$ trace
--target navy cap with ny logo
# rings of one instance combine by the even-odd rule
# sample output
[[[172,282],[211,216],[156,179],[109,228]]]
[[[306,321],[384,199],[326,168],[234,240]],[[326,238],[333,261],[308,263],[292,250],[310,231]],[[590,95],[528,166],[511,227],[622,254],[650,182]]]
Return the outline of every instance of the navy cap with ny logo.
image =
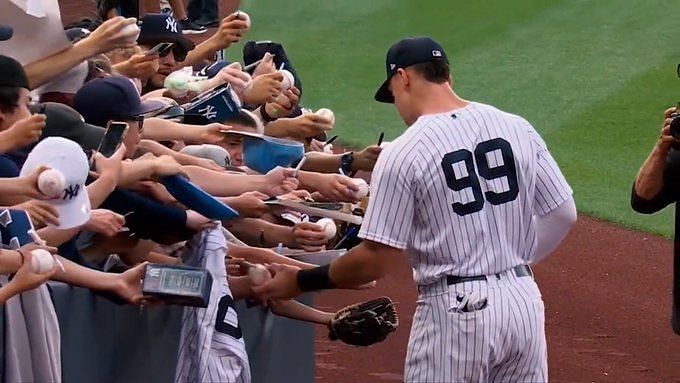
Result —
[[[430,37],[410,37],[401,40],[390,47],[387,53],[386,62],[386,71],[387,77],[375,95],[376,101],[388,103],[394,103],[394,98],[389,88],[389,83],[392,76],[397,73],[397,69],[403,69],[416,64],[427,62],[440,61],[444,61],[448,63],[448,58],[442,46]]]

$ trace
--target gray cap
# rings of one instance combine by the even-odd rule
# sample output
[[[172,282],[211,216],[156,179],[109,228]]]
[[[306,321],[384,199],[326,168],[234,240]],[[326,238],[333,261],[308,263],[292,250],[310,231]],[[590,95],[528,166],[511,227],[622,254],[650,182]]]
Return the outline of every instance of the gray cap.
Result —
[[[230,164],[230,158],[229,154],[227,150],[219,146],[210,144],[204,144],[202,145],[191,145],[187,146],[180,150],[181,153],[201,158],[205,158],[214,161],[218,165],[224,168],[228,167]]]

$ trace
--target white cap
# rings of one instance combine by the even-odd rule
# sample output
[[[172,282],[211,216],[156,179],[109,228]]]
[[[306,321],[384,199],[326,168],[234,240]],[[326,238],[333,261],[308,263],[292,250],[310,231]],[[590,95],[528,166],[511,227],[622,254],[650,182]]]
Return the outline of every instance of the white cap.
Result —
[[[89,165],[86,155],[80,146],[73,141],[60,137],[48,137],[38,143],[29,154],[21,170],[21,177],[32,174],[38,167],[45,166],[60,171],[64,176],[66,186],[60,198],[54,199],[48,201],[57,211],[59,215],[59,229],[69,229],[83,225],[89,220],[91,207],[85,184],[89,170]]]

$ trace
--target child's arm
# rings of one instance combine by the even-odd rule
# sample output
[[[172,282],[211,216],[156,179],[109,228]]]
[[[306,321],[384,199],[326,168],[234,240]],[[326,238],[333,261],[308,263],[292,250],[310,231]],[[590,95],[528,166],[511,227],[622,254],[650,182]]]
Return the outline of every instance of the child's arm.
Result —
[[[321,311],[294,300],[271,300],[267,302],[272,312],[280,316],[283,316],[292,319],[328,326],[335,314],[327,312]]]

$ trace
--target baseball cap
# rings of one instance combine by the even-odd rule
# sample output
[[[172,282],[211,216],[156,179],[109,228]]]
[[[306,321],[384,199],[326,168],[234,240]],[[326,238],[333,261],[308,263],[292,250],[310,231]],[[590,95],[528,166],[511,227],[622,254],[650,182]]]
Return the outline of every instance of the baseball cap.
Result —
[[[161,109],[166,106],[162,101],[152,100],[142,101],[134,84],[129,78],[118,76],[110,76],[92,80],[84,84],[74,97],[74,109],[78,111],[88,123],[101,126],[112,120],[129,120]]]
[[[138,44],[149,45],[154,45],[161,42],[170,42],[174,43],[173,48],[173,52],[176,60],[180,62],[186,58],[186,54],[195,48],[195,44],[183,35],[181,26],[173,16],[164,14],[147,14],[140,19],[140,34],[137,40]]]
[[[13,33],[13,28],[9,26],[0,24],[0,41],[4,41],[8,40],[12,37]]]
[[[207,66],[200,70],[197,74],[199,76],[204,76],[210,78],[215,77],[220,71],[222,69],[230,64],[230,62],[226,60],[218,60],[213,63]]]
[[[416,64],[428,62],[444,61],[448,63],[447,55],[441,45],[429,37],[412,37],[403,39],[391,46],[387,53],[386,62],[386,69],[387,77],[376,93],[375,98],[376,101],[387,103],[394,103],[394,98],[392,93],[389,89],[389,83],[392,76],[397,73],[397,69],[403,69]]]
[[[86,123],[83,117],[74,109],[64,104],[51,102],[33,104],[30,108],[32,113],[38,113],[45,114],[46,118],[46,125],[42,132],[41,140],[48,137],[63,137],[77,142],[83,149],[90,150],[96,150],[105,132],[105,128]]]
[[[230,165],[230,156],[228,151],[220,146],[216,145],[208,144],[204,144],[200,145],[192,145],[186,146],[180,150],[181,153],[196,157],[208,159],[214,161],[218,165],[224,168]]]
[[[13,87],[30,89],[27,77],[23,68],[19,62],[9,56],[0,55],[0,86],[9,87]]]
[[[244,132],[230,131],[229,134],[243,135],[243,160],[245,165],[261,174],[264,174],[279,166],[284,167],[288,167],[302,159],[304,152],[304,146],[300,143],[295,141],[251,133]]]
[[[60,137],[48,137],[37,144],[29,154],[20,172],[21,177],[28,176],[41,166],[45,166],[60,171],[64,176],[66,186],[60,199],[47,200],[57,211],[59,215],[59,223],[56,227],[60,229],[69,229],[83,225],[89,220],[91,207],[85,184],[89,170],[89,164],[85,154],[76,142]]]

